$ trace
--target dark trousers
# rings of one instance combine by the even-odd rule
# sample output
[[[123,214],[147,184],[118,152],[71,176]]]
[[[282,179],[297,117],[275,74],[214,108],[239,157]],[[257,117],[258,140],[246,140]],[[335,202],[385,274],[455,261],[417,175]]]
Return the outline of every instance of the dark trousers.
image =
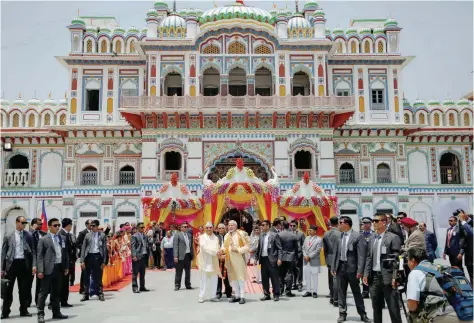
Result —
[[[85,287],[85,269],[83,269],[82,271],[81,269],[80,284],[80,288],[79,293],[82,294],[83,294],[85,290],[84,285]]]
[[[362,296],[364,297],[368,297],[369,295],[369,286],[368,286],[364,284],[363,283],[361,278],[362,288]]]
[[[391,285],[386,285],[384,284],[382,276],[380,272],[372,272],[368,280],[370,293],[373,309],[373,319],[374,323],[382,323],[382,310],[384,306],[384,298],[387,305],[392,323],[400,323],[402,322],[400,310],[398,290],[393,289]]]
[[[272,284],[273,294],[275,296],[280,296],[280,285],[278,269],[276,266],[272,266],[268,258],[269,257],[260,257],[261,272],[263,289],[265,297],[270,295],[270,279]]]
[[[345,262],[340,262],[339,267],[336,274],[338,282],[338,299],[339,311],[340,315],[347,316],[347,302],[346,304],[347,292],[348,286],[350,286],[354,299],[356,305],[357,311],[360,316],[366,315],[365,307],[363,298],[360,290],[359,281],[356,277],[356,272],[347,272],[346,270],[347,266]]]
[[[449,260],[452,267],[457,267],[462,269],[463,265],[463,263],[462,259],[460,260],[457,259],[457,255],[458,257],[457,253],[456,255],[449,255]]]
[[[333,302],[338,302],[337,282],[337,278],[332,275],[332,269],[329,265],[327,266],[328,272],[328,278],[329,292],[330,300],[333,300]]]
[[[75,282],[75,272],[76,260],[73,260],[75,261],[70,263],[69,272],[69,280],[70,286],[73,286]]]
[[[156,250],[154,251],[152,251],[153,259],[153,263],[155,267],[161,268],[161,252],[160,245],[156,245]]]
[[[286,293],[291,292],[291,289],[293,280],[293,276],[295,264],[293,261],[283,261],[279,268],[280,276],[280,281],[285,287],[286,285]],[[263,278],[263,272],[262,274],[262,280]]]
[[[179,287],[180,289],[183,271],[184,268],[185,276],[185,287],[191,287],[190,277],[191,263],[192,259],[190,253],[186,253],[185,256],[183,260],[178,260],[178,263],[176,264],[175,281],[175,287]]]
[[[60,296],[61,286],[63,278],[63,273],[61,269],[62,265],[60,264],[55,264],[53,271],[50,275],[45,275],[43,279],[40,279],[41,286],[37,306],[38,310],[38,314],[44,314],[45,301],[49,292],[50,292],[50,300],[52,308],[53,315],[60,313]]]
[[[225,278],[222,278],[218,277],[218,282],[217,287],[216,296],[222,296],[222,283],[224,280],[224,285],[225,287],[224,292],[229,299],[232,295],[232,288],[230,284],[228,279],[228,275],[225,275]],[[219,261],[220,266],[221,270],[221,275],[224,277],[225,268],[224,261]]]
[[[103,295],[103,290],[102,279],[103,269],[100,267],[103,263],[102,257],[99,253],[95,254],[91,254],[89,253],[84,260],[85,264],[85,269],[82,274],[84,277],[84,295],[89,295],[90,289],[90,281],[91,275],[95,284],[96,284],[97,294],[99,296]]]
[[[29,286],[28,288],[29,292],[27,296],[28,296],[28,302],[27,300],[28,305],[31,305],[33,300],[32,293],[33,295],[33,283],[35,279],[35,275],[31,275],[31,278],[29,282]],[[38,297],[40,289],[40,280],[39,280],[36,278],[34,294],[35,295],[34,298],[35,304],[38,304]]]
[[[15,259],[12,264],[10,268],[7,272],[5,278],[9,280],[10,283],[6,291],[4,301],[3,300],[2,313],[5,314],[9,314],[11,305],[13,301],[13,291],[15,280],[17,280],[18,284],[20,307],[20,313],[26,312],[28,307],[28,296],[31,278],[32,271],[27,267],[25,259]]]
[[[137,276],[140,275],[140,289],[146,288],[145,287],[145,275],[148,257],[147,255],[143,255],[141,258],[136,260],[137,261],[132,261],[132,289],[135,289],[134,290],[138,288],[137,280]]]
[[[296,266],[294,266],[293,285],[293,286],[297,286],[299,288],[303,286],[303,257],[299,258]]]
[[[61,287],[60,298],[61,304],[65,304],[68,303],[69,294],[69,290],[70,278],[72,272],[74,272],[75,268],[75,263],[70,263],[69,266],[69,270],[68,275],[64,276],[62,280]]]
[[[466,266],[470,279],[471,287],[473,284],[473,266],[472,262],[469,264],[466,264]],[[465,262],[467,263],[467,261]]]
[[[164,259],[166,268],[171,269],[169,268],[174,268],[173,249],[174,248],[164,248]]]

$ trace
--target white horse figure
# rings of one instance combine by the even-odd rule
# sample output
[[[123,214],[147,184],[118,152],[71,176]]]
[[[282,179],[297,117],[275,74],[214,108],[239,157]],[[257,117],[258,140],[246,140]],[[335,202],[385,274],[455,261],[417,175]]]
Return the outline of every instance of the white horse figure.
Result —
[[[202,181],[204,186],[209,186],[213,184],[214,183],[210,180],[208,178],[210,171],[211,168],[209,166],[206,171],[206,172],[203,177],[203,181]]]
[[[270,179],[266,182],[275,187],[279,187],[279,181],[278,176],[276,172],[276,170],[274,166],[272,166],[270,170],[271,170],[273,176],[274,177]]]

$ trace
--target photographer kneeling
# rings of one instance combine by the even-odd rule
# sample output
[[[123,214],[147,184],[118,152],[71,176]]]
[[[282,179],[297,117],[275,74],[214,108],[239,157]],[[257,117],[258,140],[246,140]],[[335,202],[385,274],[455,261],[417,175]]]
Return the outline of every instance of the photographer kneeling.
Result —
[[[426,252],[423,248],[417,247],[413,247],[407,250],[408,265],[411,271],[408,277],[407,289],[407,293],[409,316],[409,322],[416,323],[435,322],[437,323],[460,322],[456,314],[448,304],[446,308],[448,310],[437,317],[438,311],[447,305],[443,290],[435,278],[429,277],[426,272],[416,268],[419,264],[425,267],[435,266],[428,261]],[[428,287],[426,285],[428,281]]]

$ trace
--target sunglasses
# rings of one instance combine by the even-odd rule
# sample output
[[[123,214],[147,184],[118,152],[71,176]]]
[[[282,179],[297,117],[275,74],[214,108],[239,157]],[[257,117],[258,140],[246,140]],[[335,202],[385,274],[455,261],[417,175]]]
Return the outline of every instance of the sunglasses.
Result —
[[[379,221],[386,222],[379,219],[373,219],[372,222],[376,223],[381,222]]]
[[[139,229],[144,229],[145,227],[144,226],[140,226]]]
[[[24,225],[27,225],[29,223],[27,222],[20,222]]]
[[[96,227],[96,225],[91,225],[93,224],[89,225],[92,227]]]
[[[339,224],[345,224],[345,222],[343,221],[339,221]]]
[[[188,226],[182,226],[182,228],[188,228]]]
[[[59,227],[61,227],[61,224],[53,224],[52,226],[56,228]]]

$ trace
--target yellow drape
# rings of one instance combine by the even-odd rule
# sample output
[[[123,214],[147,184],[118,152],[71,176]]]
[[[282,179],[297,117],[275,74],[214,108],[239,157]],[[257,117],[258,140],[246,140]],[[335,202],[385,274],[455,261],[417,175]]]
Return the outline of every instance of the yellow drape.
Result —
[[[163,222],[164,222],[167,217],[169,214],[171,210],[167,208],[164,208],[160,209],[160,215],[158,223]]]
[[[216,214],[214,222],[214,226],[217,226],[219,223],[221,219],[222,215],[222,211],[224,207],[224,201],[225,195],[223,194],[217,195],[217,199]]]
[[[315,216],[317,222],[320,227],[324,229],[324,231],[326,231],[328,230],[323,216],[320,208],[318,207],[313,207],[312,209],[313,213]]]
[[[263,194],[259,194],[255,196],[257,197],[256,198],[257,204],[259,207],[261,214],[263,218],[264,219],[268,219],[265,205],[265,201],[264,196]]]
[[[204,216],[203,221],[204,223],[211,222],[212,224],[212,203],[206,203],[204,206]]]
[[[279,207],[278,203],[274,202],[272,202],[271,207],[271,221],[273,221],[276,217],[277,219]]]
[[[151,212],[151,208],[147,206],[147,207],[144,211],[144,225],[147,226],[149,224],[150,220]]]

